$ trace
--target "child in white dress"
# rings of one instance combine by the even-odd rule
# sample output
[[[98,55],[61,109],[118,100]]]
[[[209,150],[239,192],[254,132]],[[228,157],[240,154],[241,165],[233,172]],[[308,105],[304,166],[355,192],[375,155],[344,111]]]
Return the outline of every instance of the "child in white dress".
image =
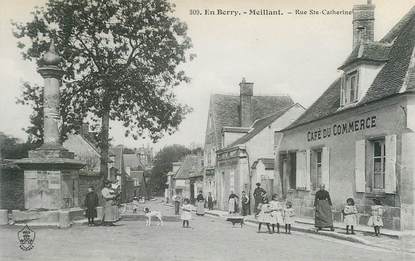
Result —
[[[372,212],[372,216],[369,218],[368,225],[374,227],[375,235],[375,236],[379,236],[380,234],[380,227],[383,227],[383,222],[382,218],[385,211],[384,207],[382,206],[382,202],[378,199],[373,199],[375,205],[371,207]]]
[[[292,209],[292,203],[289,201],[286,202],[286,207],[285,207],[283,212],[285,227],[285,233],[291,234],[291,226],[295,221],[294,219],[295,215],[295,211],[293,207]]]
[[[354,202],[353,198],[348,198],[346,202],[348,204],[344,207],[343,212],[344,218],[344,222],[346,226],[346,234],[349,234],[349,228],[350,226],[351,234],[355,234],[354,231],[354,226],[357,225],[357,214],[358,212]]]
[[[268,199],[264,197],[263,202],[258,205],[258,209],[261,211],[256,215],[256,217],[259,223],[258,229],[258,233],[260,233],[261,228],[262,224],[266,224],[268,231],[270,234],[272,233],[270,228],[271,216],[272,208],[270,204],[268,203]]]
[[[132,203],[133,209],[133,213],[137,213],[137,211],[139,207],[139,202],[137,197],[134,197]]]
[[[183,228],[189,228],[189,222],[192,218],[191,210],[192,211],[194,206],[190,205],[190,202],[188,198],[184,199],[184,203],[182,207],[181,220],[182,218],[183,224]]]
[[[277,194],[273,194],[272,199],[270,203],[272,211],[270,214],[270,223],[272,226],[272,232],[275,233],[275,225],[277,225],[277,233],[280,233],[280,225],[283,225],[284,222],[283,217],[283,204],[279,199],[278,195]]]

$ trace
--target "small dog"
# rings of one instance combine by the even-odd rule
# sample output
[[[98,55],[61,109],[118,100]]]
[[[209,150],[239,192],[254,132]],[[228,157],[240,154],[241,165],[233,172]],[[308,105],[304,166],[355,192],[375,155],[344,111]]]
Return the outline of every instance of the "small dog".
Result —
[[[163,225],[162,216],[160,211],[151,211],[150,208],[146,207],[144,209],[145,216],[147,217],[146,226],[151,226],[151,221],[152,217],[156,217],[160,221],[159,225],[161,226]]]
[[[231,222],[234,228],[235,224],[240,224],[241,228],[243,227],[244,223],[244,218],[242,217],[228,217],[226,220]]]

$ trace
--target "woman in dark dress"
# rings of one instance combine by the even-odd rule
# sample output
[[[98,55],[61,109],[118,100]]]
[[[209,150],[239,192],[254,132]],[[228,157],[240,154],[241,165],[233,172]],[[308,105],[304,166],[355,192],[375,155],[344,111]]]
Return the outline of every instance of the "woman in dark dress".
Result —
[[[92,186],[88,188],[88,192],[85,199],[85,205],[87,209],[86,210],[86,215],[88,219],[88,226],[93,226],[94,224],[94,218],[97,217],[97,212],[96,208],[98,205],[98,197],[96,193],[95,194],[94,189]]]
[[[320,230],[323,228],[330,228],[333,232],[334,230],[333,223],[332,212],[331,208],[332,204],[330,197],[329,192],[325,190],[325,186],[326,185],[322,184],[320,185],[320,189],[315,195],[314,205],[315,211],[315,225],[316,231]]]

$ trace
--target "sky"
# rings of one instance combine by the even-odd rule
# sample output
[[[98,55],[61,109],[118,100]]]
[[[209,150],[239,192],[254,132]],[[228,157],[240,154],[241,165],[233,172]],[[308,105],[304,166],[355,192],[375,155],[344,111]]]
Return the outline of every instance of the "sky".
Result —
[[[206,126],[210,95],[214,93],[239,94],[239,83],[244,76],[248,82],[254,82],[254,95],[264,95],[287,94],[305,107],[309,107],[340,74],[337,69],[350,53],[352,46],[352,15],[333,15],[311,14],[310,10],[351,10],[353,5],[367,3],[364,0],[202,0],[173,0],[176,4],[175,15],[188,24],[188,35],[192,38],[193,46],[191,52],[198,56],[183,67],[192,81],[188,84],[178,87],[175,92],[179,101],[192,107],[193,111],[181,124],[178,131],[170,136],[165,136],[156,145],[147,140],[136,140],[124,137],[124,131],[120,123],[111,122],[110,135],[113,139],[113,144],[123,144],[128,147],[139,147],[150,143],[156,150],[171,144],[196,144],[203,145]],[[16,40],[12,34],[11,20],[22,22],[30,20],[30,13],[36,5],[43,5],[47,0],[0,0],[0,131],[24,140],[27,136],[22,129],[29,125],[30,108],[14,103],[21,93],[21,82],[26,81],[42,84],[42,78],[37,74],[35,65],[23,60],[16,46]],[[375,40],[380,39],[414,4],[413,0],[374,0],[375,8]],[[243,15],[251,9],[280,10],[285,15],[277,16],[259,16]],[[218,9],[225,11],[240,11],[242,16],[217,15]],[[207,10],[213,11],[216,15],[191,15],[198,9],[202,14]],[[295,15],[296,10],[307,11],[307,14]]]

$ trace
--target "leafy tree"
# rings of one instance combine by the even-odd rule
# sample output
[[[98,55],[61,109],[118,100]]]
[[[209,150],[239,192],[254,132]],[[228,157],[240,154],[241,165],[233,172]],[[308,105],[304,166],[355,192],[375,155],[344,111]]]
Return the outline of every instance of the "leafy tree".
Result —
[[[52,38],[64,61],[62,67],[65,72],[66,85],[61,86],[61,111],[64,122],[62,130],[63,134],[78,130],[79,121],[88,116],[92,121],[89,125],[96,126],[100,120],[99,145],[101,152],[101,173],[106,177],[109,143],[109,120],[121,121],[126,129],[125,135],[135,138],[149,136],[154,142],[166,134],[172,134],[177,128],[190,108],[177,102],[173,91],[174,87],[190,81],[184,72],[178,68],[194,56],[187,53],[191,46],[191,41],[187,34],[187,26],[173,15],[174,5],[167,0],[49,0],[45,7],[35,8],[33,12],[33,19],[26,23],[13,23],[15,36],[19,39],[18,46],[22,51],[23,58],[30,61],[37,60],[48,49]],[[23,103],[31,103],[40,108],[42,104],[38,87],[27,84],[23,93]],[[35,137],[39,137],[42,132],[39,122],[41,109],[37,109],[32,116],[32,127],[26,130]]]
[[[28,151],[34,148],[36,145],[28,142],[22,143],[16,138],[6,135],[5,134],[0,132],[0,161],[2,158],[7,159],[17,159],[24,158],[28,156]]]
[[[155,157],[151,175],[150,180],[150,184],[153,192],[160,193],[164,191],[165,186],[167,179],[167,173],[172,170],[172,163],[175,162],[181,161],[185,155],[192,153],[189,149],[184,146],[180,145],[172,145],[165,147],[157,153]]]

